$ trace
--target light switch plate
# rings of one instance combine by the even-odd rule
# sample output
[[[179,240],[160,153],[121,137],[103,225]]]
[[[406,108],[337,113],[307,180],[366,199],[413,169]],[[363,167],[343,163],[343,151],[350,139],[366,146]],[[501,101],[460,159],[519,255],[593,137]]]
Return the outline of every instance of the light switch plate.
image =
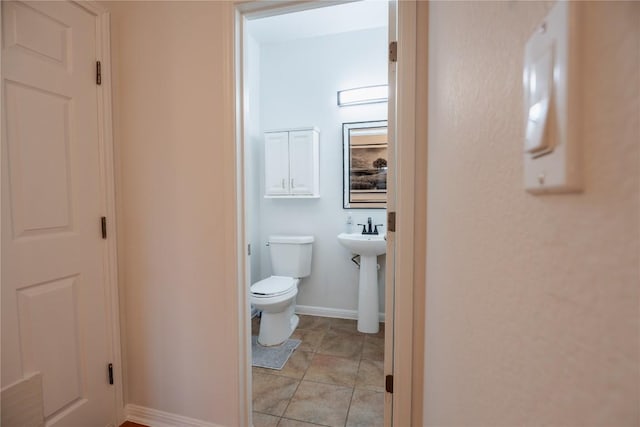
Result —
[[[523,76],[524,94],[524,107],[523,112],[525,131],[523,146],[524,168],[524,185],[526,190],[532,193],[559,193],[578,192],[582,190],[580,139],[580,115],[578,55],[580,10],[580,2],[558,1],[525,45],[525,56]],[[536,111],[541,110],[533,105],[543,105],[547,97],[548,103],[544,110],[545,117],[535,117]],[[552,79],[548,79],[547,65],[549,56],[552,60]],[[551,87],[544,89],[551,82]]]

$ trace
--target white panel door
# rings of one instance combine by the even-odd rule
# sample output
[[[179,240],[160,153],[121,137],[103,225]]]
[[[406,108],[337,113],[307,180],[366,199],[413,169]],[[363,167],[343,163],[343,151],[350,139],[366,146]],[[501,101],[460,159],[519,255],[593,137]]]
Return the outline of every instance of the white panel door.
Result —
[[[311,131],[291,131],[289,137],[289,148],[290,158],[289,162],[290,170],[290,182],[291,194],[303,195],[308,194],[313,194],[314,178],[314,150],[313,139],[314,133]]]
[[[280,195],[289,194],[289,149],[288,132],[271,132],[265,134],[265,195]]]
[[[112,359],[107,315],[105,257],[106,246],[101,237],[100,219],[103,211],[99,141],[97,89],[95,79],[96,47],[96,17],[78,5],[68,2],[4,2],[2,6],[2,83],[3,87],[2,110],[2,386],[6,387],[37,371],[42,373],[44,414],[47,426],[106,426],[115,424],[115,390],[108,382],[107,365]]]

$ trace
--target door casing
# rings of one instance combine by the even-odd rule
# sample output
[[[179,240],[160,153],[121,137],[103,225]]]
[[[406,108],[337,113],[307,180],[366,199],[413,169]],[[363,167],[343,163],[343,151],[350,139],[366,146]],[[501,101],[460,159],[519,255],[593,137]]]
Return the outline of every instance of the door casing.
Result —
[[[388,273],[387,283],[396,283],[391,292],[387,290],[386,300],[393,298],[393,317],[386,330],[393,338],[385,340],[385,375],[392,374],[394,378],[394,393],[385,396],[385,426],[400,426],[411,425],[414,413],[421,410],[421,404],[414,402],[413,389],[413,363],[422,364],[423,360],[414,360],[414,315],[413,290],[418,284],[414,283],[414,244],[415,214],[414,195],[415,190],[416,116],[416,45],[417,29],[416,0],[397,1],[397,25],[398,59],[396,71],[396,139],[403,142],[396,147],[396,233],[390,233],[390,240],[395,241],[395,266],[394,273]],[[246,110],[243,103],[246,74],[244,68],[245,58],[243,48],[244,23],[247,18],[259,18],[344,3],[343,1],[310,1],[285,0],[276,2],[260,1],[236,1],[233,17],[234,36],[232,58],[235,93],[233,110],[235,114],[234,124],[236,147],[236,200],[237,216],[236,220],[237,276],[234,283],[247,285],[248,269],[246,227],[244,168],[244,134],[246,118]],[[239,331],[238,343],[239,365],[239,424],[251,426],[251,382],[250,307],[248,301],[248,286],[237,286],[238,319]],[[390,400],[393,400],[393,410],[389,412]]]

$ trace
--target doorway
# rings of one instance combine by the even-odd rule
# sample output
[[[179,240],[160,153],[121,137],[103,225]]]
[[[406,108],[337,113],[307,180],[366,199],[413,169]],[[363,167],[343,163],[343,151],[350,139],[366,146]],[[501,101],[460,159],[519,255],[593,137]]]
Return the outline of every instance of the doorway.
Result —
[[[248,79],[246,57],[246,25],[248,20],[267,16],[280,15],[297,11],[302,7],[306,8],[320,7],[324,5],[312,4],[299,5],[292,2],[277,9],[262,8],[257,4],[246,4],[238,7],[238,13],[236,23],[236,49],[243,55],[236,55],[238,90],[237,98],[247,102],[246,83]],[[406,326],[399,333],[405,337],[403,341],[405,346],[407,341],[406,336],[411,340],[411,327],[412,319],[411,306],[404,313],[386,314],[386,347],[385,376],[411,371],[411,345],[401,350],[393,347],[393,341],[394,329],[398,333],[398,328],[393,326],[395,322]],[[250,105],[243,104],[241,108],[243,112],[242,120],[237,120],[239,171],[243,178],[239,180],[238,194],[243,195],[242,200],[238,200],[243,219],[238,235],[240,236],[239,247],[248,249],[250,230],[248,212],[245,199],[248,187],[243,171],[250,167],[252,160],[246,157],[247,139],[251,137],[251,132],[246,124],[250,118]],[[246,326],[246,335],[243,339],[243,353],[247,356],[245,360],[246,366],[251,367],[250,346],[248,339],[250,332],[250,326],[248,320],[250,316],[250,309],[246,299],[248,288],[251,282],[252,261],[246,252],[240,256],[242,261],[239,267],[243,279],[239,283],[246,284],[238,291],[243,311],[246,315],[246,320],[240,319]],[[401,233],[391,232],[388,235],[391,247],[396,249],[387,254],[387,266],[390,261],[397,266],[393,273],[387,273],[387,278],[391,277],[391,281],[397,280],[398,266],[407,266],[411,259],[412,239],[400,239]],[[405,167],[404,171],[400,170],[396,178],[390,171],[390,181],[395,179],[407,183],[402,190],[404,196],[393,197],[393,182],[389,183],[390,201],[390,208],[396,210],[403,205],[410,206],[408,194],[412,194],[413,190],[412,182],[408,178],[413,172],[413,168]],[[395,14],[395,2],[391,10],[390,21],[395,22],[398,17],[401,23],[415,18],[415,12],[412,16],[411,6],[415,9],[415,3],[408,2],[400,8],[399,16]],[[391,404],[395,399],[391,393],[385,392],[385,413],[386,425],[391,425],[392,416],[397,421],[402,413],[410,414],[410,408],[404,408],[394,415],[391,410]],[[409,95],[410,77],[399,89],[399,94],[403,94],[403,112],[410,117],[413,100]],[[411,50],[410,37],[411,31],[415,32],[415,21],[413,26],[405,24],[403,32],[406,41],[405,48],[399,50],[407,61],[416,52]],[[407,163],[411,156],[412,142],[406,144],[401,151],[391,144],[390,150],[397,156],[398,163]],[[402,224],[404,233],[411,233],[412,227],[412,211],[408,208],[398,215],[397,223]],[[386,286],[385,300],[393,308],[395,294],[406,292],[406,289],[394,290],[392,286]],[[396,90],[395,89],[396,65],[391,63],[389,67],[392,84],[390,100],[395,103]],[[251,377],[247,374],[244,399],[247,404],[247,414],[250,406],[251,394]],[[408,130],[413,122],[408,125],[408,119],[403,115],[400,119],[398,125],[398,133],[404,125],[404,133],[407,138],[411,137]],[[396,357],[399,353],[402,359],[406,359],[409,354],[409,363],[401,367],[397,366],[394,368],[392,355]],[[396,119],[396,113],[389,113],[389,120],[390,132],[395,132]],[[403,252],[407,258],[395,259],[394,254],[400,250],[399,246],[403,246]],[[404,69],[397,73],[402,76],[411,74],[411,69],[409,66]],[[403,278],[412,280],[405,271]],[[251,252],[255,253],[256,248],[252,245]],[[411,263],[409,270],[414,269]],[[249,367],[247,373],[251,372]]]

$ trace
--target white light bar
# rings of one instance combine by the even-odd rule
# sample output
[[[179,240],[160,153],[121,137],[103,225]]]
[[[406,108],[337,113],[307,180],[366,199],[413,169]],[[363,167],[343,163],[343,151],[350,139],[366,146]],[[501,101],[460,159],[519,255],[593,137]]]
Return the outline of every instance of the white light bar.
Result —
[[[373,86],[357,88],[340,91],[338,91],[338,106],[345,106],[375,103],[388,102],[388,85],[379,85],[377,86]]]

